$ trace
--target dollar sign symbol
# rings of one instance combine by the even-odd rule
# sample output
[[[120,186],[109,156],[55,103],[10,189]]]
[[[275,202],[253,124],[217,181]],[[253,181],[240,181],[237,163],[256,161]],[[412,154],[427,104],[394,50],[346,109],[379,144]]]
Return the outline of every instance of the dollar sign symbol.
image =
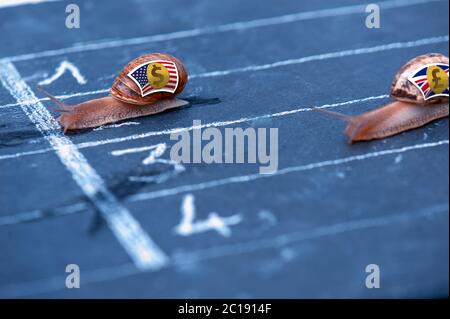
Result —
[[[167,85],[168,82],[170,78],[169,73],[167,69],[163,64],[159,63],[153,63],[148,66],[147,73],[147,78],[153,89],[158,89],[162,88]]]
[[[439,82],[441,78],[437,76],[437,73],[441,72],[437,69],[434,69],[432,72],[432,77],[433,77],[432,81],[436,84],[433,85],[436,87],[440,87],[441,85],[437,83]]]
[[[151,75],[154,77],[159,78],[159,80],[155,81],[153,81],[153,85],[158,86],[164,81],[164,77],[163,74],[159,73],[156,72],[162,69],[161,68],[155,64],[152,65]],[[433,75],[434,77],[434,73],[433,71]]]

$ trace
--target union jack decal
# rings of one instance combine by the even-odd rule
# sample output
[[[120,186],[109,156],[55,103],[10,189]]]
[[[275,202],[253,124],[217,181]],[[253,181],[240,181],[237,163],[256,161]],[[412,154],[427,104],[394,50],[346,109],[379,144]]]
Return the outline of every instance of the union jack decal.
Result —
[[[409,77],[409,81],[415,85],[419,89],[426,100],[439,96],[449,96],[448,80],[449,74],[449,65],[438,63],[434,64],[430,64],[422,67],[415,72],[413,76]],[[430,75],[428,71],[432,66],[434,69],[439,68],[443,70],[441,71],[437,70],[437,74],[441,72],[446,74],[447,79],[442,79],[436,76],[434,79],[431,75],[431,81],[435,81],[432,83],[430,83]],[[441,89],[437,90],[437,84],[441,85],[445,83],[446,87],[441,87]],[[441,81],[441,83],[438,82]]]

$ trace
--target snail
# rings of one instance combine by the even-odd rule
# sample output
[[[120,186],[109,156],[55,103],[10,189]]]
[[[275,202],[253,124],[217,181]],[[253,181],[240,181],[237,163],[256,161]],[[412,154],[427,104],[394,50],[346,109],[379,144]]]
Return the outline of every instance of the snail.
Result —
[[[449,116],[448,81],[448,75],[443,70],[435,72],[441,72],[442,77],[439,83],[445,85],[441,88],[446,89],[447,95],[439,94],[429,99],[425,97],[416,85],[412,83],[411,78],[417,71],[426,66],[438,64],[446,64],[448,69],[449,58],[439,53],[429,53],[414,58],[405,64],[397,73],[392,83],[391,87],[390,94],[394,101],[386,105],[356,116],[350,116],[327,110],[315,108],[314,110],[334,116],[348,122],[345,132],[349,139],[349,143],[385,138],[408,130],[420,127],[434,120]],[[424,75],[422,81],[427,81]],[[424,83],[430,86],[432,86],[428,83]]]
[[[46,91],[41,86],[37,87],[58,106],[53,109],[62,114],[57,119],[64,131],[91,128],[123,120],[162,112],[166,110],[179,107],[189,103],[175,97],[181,93],[187,83],[188,77],[185,67],[178,59],[168,54],[156,53],[143,55],[129,62],[116,77],[112,85],[109,96],[91,100],[75,105],[67,105]]]

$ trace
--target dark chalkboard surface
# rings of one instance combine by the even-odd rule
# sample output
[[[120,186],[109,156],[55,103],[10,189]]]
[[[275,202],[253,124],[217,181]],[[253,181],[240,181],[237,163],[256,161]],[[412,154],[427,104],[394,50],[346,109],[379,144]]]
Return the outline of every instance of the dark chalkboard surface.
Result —
[[[360,297],[448,297],[448,218],[449,180],[448,119],[437,120],[421,128],[383,140],[348,145],[343,133],[345,123],[310,110],[316,105],[347,114],[358,114],[386,103],[393,75],[409,59],[427,52],[439,52],[448,56],[448,1],[404,0],[381,2],[381,28],[367,29],[365,3],[348,0],[316,1],[182,1],[96,1],[79,1],[80,29],[65,28],[67,1],[8,6],[0,3],[0,189],[0,297],[118,297],[235,298]],[[56,127],[51,102],[35,89],[39,83],[70,105],[107,94],[115,75],[131,59],[148,52],[165,52],[179,57],[189,70],[190,80],[181,97],[191,103],[177,110],[63,136]],[[193,120],[200,120],[203,127],[230,128],[278,128],[278,171],[271,175],[259,175],[259,164],[175,164],[170,161],[171,133],[179,129],[192,133]],[[80,289],[66,289],[67,264],[78,264],[81,274]],[[367,265],[378,265],[380,288],[366,288]],[[147,157],[157,149],[161,155],[154,162]]]

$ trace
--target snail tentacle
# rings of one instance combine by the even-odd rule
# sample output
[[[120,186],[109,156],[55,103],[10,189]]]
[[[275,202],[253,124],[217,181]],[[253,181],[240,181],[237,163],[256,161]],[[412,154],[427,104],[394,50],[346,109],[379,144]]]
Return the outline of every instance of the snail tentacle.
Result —
[[[313,111],[322,113],[333,116],[347,122],[351,121],[352,117],[341,113],[328,110],[315,107],[311,109],[313,110]]]
[[[112,85],[109,96],[99,98],[73,105],[67,105],[38,85],[38,90],[48,97],[57,106],[50,108],[61,114],[57,119],[64,131],[91,128],[132,118],[159,113],[169,109],[179,107],[189,103],[175,98],[183,91],[188,79],[187,72],[183,64],[176,58],[167,54],[153,53],[143,55],[129,62],[119,73]],[[146,82],[142,77],[143,71],[136,72],[136,70],[145,70],[151,66],[151,72],[147,74]]]
[[[61,113],[66,112],[72,112],[74,108],[70,105],[68,105],[64,103],[53,95],[48,92],[40,85],[38,85],[37,88],[40,91],[45,95],[53,102],[59,107],[57,107],[51,106],[51,109]]]
[[[344,132],[349,138],[349,143],[383,138],[420,127],[434,120],[449,116],[448,95],[439,94],[431,98],[427,98],[412,81],[412,76],[419,74],[417,70],[421,71],[431,65],[447,65],[448,69],[449,58],[443,55],[435,53],[429,53],[417,57],[409,61],[397,72],[391,85],[391,90],[390,94],[393,101],[381,107],[366,112],[356,116],[349,116],[332,111],[315,108],[313,110],[336,117],[347,122],[348,124]],[[445,75],[445,71],[441,68],[442,73]],[[443,78],[443,82],[449,84]]]

